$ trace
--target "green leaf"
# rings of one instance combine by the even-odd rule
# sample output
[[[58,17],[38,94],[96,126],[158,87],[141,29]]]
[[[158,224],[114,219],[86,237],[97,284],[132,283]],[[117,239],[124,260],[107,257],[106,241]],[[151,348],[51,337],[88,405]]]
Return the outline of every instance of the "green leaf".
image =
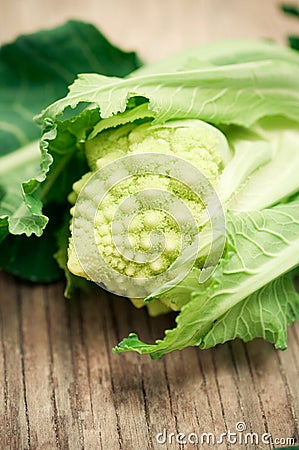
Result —
[[[52,218],[43,233],[42,237],[32,236],[29,238],[23,235],[15,236],[11,234],[7,235],[1,244],[0,261],[0,267],[20,278],[33,282],[41,282],[48,283],[60,279],[63,274],[53,257],[53,253],[57,250],[57,243],[55,237],[56,230],[61,226],[61,221],[64,214],[65,205],[51,204],[45,208],[45,213]]]
[[[41,109],[67,93],[67,87],[79,72],[92,72],[110,76],[125,76],[140,65],[134,53],[125,53],[111,44],[93,25],[77,21],[70,21],[61,26],[50,30],[44,30],[30,35],[20,36],[15,42],[3,46],[0,51],[0,90],[1,94],[0,115],[0,129],[1,155],[22,147],[38,137],[40,133],[39,129],[32,119]]]
[[[299,295],[295,288],[294,279],[296,272],[291,272],[276,279],[251,295],[231,309],[219,319],[215,322],[210,330],[204,338],[201,344],[201,348],[208,348],[227,341],[239,338],[246,342],[258,337],[260,337],[274,344],[276,348],[283,349],[287,348],[287,326],[294,322],[299,316]]]
[[[271,53],[264,53],[264,59],[242,63],[237,62],[225,65],[189,70],[150,74],[136,75],[124,80],[114,77],[110,78],[95,74],[81,74],[71,87],[68,95],[50,106],[44,111],[39,119],[54,118],[63,113],[66,108],[76,108],[79,103],[86,102],[99,106],[102,119],[108,118],[120,112],[124,112],[129,98],[137,96],[142,96],[149,100],[149,109],[153,112],[156,122],[161,122],[172,119],[196,118],[215,124],[234,124],[248,127],[261,118],[267,116],[279,115],[298,121],[299,95],[299,55],[289,50],[285,49],[280,51],[280,57],[271,58]]]
[[[174,280],[163,285],[160,288],[157,292],[152,293],[149,297],[145,299],[145,302],[150,305],[152,300],[159,299],[161,300],[161,302],[169,306],[172,310],[177,311],[181,310],[185,304],[187,304],[191,299],[193,292],[198,289],[199,283],[199,279],[201,274],[201,270],[195,267],[193,267],[186,277],[179,283]]]
[[[297,266],[299,262],[299,199],[261,211],[228,214],[227,233],[229,251],[220,262],[211,278],[203,285],[199,285],[192,294],[191,299],[183,308],[177,319],[177,325],[175,329],[166,331],[165,338],[153,344],[146,344],[136,340],[136,336],[125,339],[115,348],[114,352],[135,351],[142,353],[150,353],[153,358],[159,358],[165,353],[190,346],[204,346],[205,337],[213,327],[215,322],[254,293]],[[286,323],[295,319],[298,314],[298,295],[289,296],[289,304],[285,307],[288,311]],[[265,308],[273,308],[272,314],[276,313],[277,300],[270,303],[266,301]],[[277,345],[283,346],[283,340],[278,332]],[[264,332],[265,336],[273,340],[274,332],[268,334]],[[257,294],[259,299],[261,299],[261,294]]]
[[[239,211],[261,210],[287,198],[299,191],[299,154],[298,150],[299,132],[299,124],[280,117],[262,119],[250,129],[257,133],[254,141],[246,130],[242,129],[228,131],[227,136],[230,143],[234,148],[234,157],[224,170],[221,176],[219,192],[224,203],[229,198],[229,209],[235,209]]]
[[[41,208],[41,204],[38,200],[27,205],[24,200],[24,193],[22,184],[25,180],[35,176],[42,179],[39,173],[40,154],[37,141],[33,141],[32,143],[9,154],[6,154],[0,158],[0,184],[2,193],[2,197],[0,201],[0,223],[2,227],[6,224],[8,227],[6,233],[19,234],[25,233],[28,237],[33,233],[40,236],[48,221],[47,217],[42,214]]]
[[[288,38],[289,46],[295,50],[299,51],[299,36],[288,36]]]
[[[48,153],[48,143],[42,143],[40,154],[38,142],[40,135],[40,127],[33,121],[33,117],[49,104],[67,93],[67,87],[79,72],[96,72],[109,76],[116,75],[122,77],[138,67],[140,63],[135,54],[124,52],[112,45],[93,25],[77,21],[71,21],[54,29],[40,31],[31,35],[22,36],[12,43],[3,46],[0,51],[0,242],[11,248],[10,262],[2,263],[8,269],[29,279],[44,280],[37,263],[25,266],[25,260],[21,265],[20,255],[28,251],[28,243],[21,237],[5,239],[8,234],[41,235],[49,219],[42,211],[42,202],[48,204],[54,201],[66,204],[66,198],[71,189],[71,185],[86,169],[85,157],[80,152],[75,155],[78,149],[75,144],[77,137],[63,130],[66,146],[63,153],[55,158]],[[44,236],[45,242],[37,244],[44,247],[45,267],[55,266],[55,276],[49,268],[49,279],[57,278],[58,268],[53,259],[53,248],[50,244],[51,239]],[[45,137],[52,140],[56,135],[57,127],[50,121],[46,121],[44,128]],[[53,162],[53,166],[46,183],[41,186]],[[54,214],[50,219],[56,223],[55,216],[59,212],[50,207]],[[33,256],[37,258],[38,249]],[[0,251],[5,252],[4,246]]]
[[[299,8],[294,5],[288,4],[284,4],[286,5],[281,5],[281,8],[283,12],[289,15],[294,16],[298,18],[299,16]],[[299,36],[289,35],[288,38],[288,42],[290,47],[295,50],[299,51]]]
[[[167,72],[167,73],[180,71],[202,69],[211,67],[262,61],[266,59],[274,61],[285,61],[297,64],[297,56],[293,51],[279,46],[273,42],[260,40],[245,40],[239,39],[237,40],[213,41],[199,47],[184,50],[155,63],[143,66],[129,76],[136,76],[153,74]]]
[[[299,7],[298,9],[295,5],[287,4],[282,4],[281,7],[282,11],[286,13],[287,14],[294,16],[299,17]]]

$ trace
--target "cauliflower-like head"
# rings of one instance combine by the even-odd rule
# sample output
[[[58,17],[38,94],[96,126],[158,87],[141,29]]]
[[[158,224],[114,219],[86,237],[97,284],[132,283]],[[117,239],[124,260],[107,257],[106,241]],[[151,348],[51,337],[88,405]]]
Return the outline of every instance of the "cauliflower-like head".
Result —
[[[80,193],[80,207],[76,208],[76,204],[72,211],[76,218],[77,235],[84,242],[87,224],[93,223],[95,248],[106,262],[97,268],[97,282],[103,281],[108,290],[115,291],[115,284],[121,284],[122,276],[129,277],[133,283],[138,283],[138,279],[147,279],[165,273],[175,262],[184,248],[191,247],[196,237],[207,223],[205,213],[205,205],[195,192],[184,182],[171,175],[171,169],[164,168],[162,173],[155,165],[150,172],[136,173],[128,177],[126,173],[107,189],[99,204],[97,194],[98,184],[92,181],[94,174],[103,172],[112,162],[116,163],[122,158],[135,155],[148,155],[155,154],[155,164],[159,153],[164,164],[176,157],[191,164],[216,188],[223,167],[230,158],[230,150],[225,137],[219,130],[208,124],[199,120],[180,120],[158,125],[149,122],[138,125],[134,124],[122,125],[117,128],[104,131],[94,138],[86,142],[86,152],[91,171],[75,184],[71,199],[75,202]],[[89,278],[89,269],[94,263],[95,259],[93,254],[84,255],[82,264],[82,249],[79,253],[72,236],[70,241],[68,267],[73,274]],[[110,285],[107,269],[113,269],[114,275]],[[132,297],[134,289],[126,289],[125,295]],[[151,203],[151,195],[158,195],[159,199]],[[196,258],[196,263],[199,267],[202,259]],[[86,252],[90,252],[90,247],[86,241]]]

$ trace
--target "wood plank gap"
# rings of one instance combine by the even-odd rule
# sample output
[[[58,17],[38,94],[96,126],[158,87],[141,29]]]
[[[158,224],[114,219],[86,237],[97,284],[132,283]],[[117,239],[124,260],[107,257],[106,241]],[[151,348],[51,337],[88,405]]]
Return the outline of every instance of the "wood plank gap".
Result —
[[[231,360],[234,370],[233,377],[236,389],[237,394],[238,404],[242,414],[242,418],[245,424],[245,422],[244,410],[241,393],[239,387],[239,380],[240,380],[238,368],[235,357],[231,342],[227,343]]]
[[[152,437],[150,429],[150,418],[149,414],[147,396],[145,386],[144,376],[143,365],[140,360],[140,357],[139,359],[141,367],[141,386],[142,390],[143,402],[144,412],[147,429],[149,443],[151,448],[153,448],[153,444]]]
[[[165,379],[165,381],[168,397],[169,405],[169,409],[174,420],[175,426],[177,432],[178,428],[177,419],[173,412],[172,400],[169,383],[167,376],[165,376],[166,366],[165,362],[165,358],[163,358],[163,361],[159,362],[161,363],[163,367],[163,371]],[[155,342],[155,340],[153,328],[153,322],[150,317],[148,311],[146,311],[144,317],[144,319],[148,329],[151,342]],[[166,443],[166,449],[169,449],[169,443]],[[150,358],[149,354],[147,358]],[[156,362],[159,363],[158,361]],[[154,444],[153,447],[154,449]]]
[[[202,377],[204,389],[206,396],[209,408],[210,415],[214,429],[213,431],[216,432],[216,425],[215,418],[213,414],[213,409],[211,403],[210,397],[208,393],[206,378],[203,367],[202,362],[200,356],[200,351],[199,349],[196,353],[197,357],[198,366]],[[200,350],[203,351],[210,351],[208,350]]]
[[[247,349],[246,345],[243,341],[242,343],[244,348],[245,356],[248,365],[250,376],[252,380],[252,382],[253,388],[257,396],[259,405],[262,415],[262,417],[261,415],[263,421],[264,427],[266,433],[269,434],[269,429],[267,425],[267,421],[264,407],[260,393],[256,386],[253,371],[253,367],[252,369],[250,358]]]
[[[109,371],[111,375],[111,386],[113,397],[113,405],[115,413],[116,421],[116,426],[118,435],[119,449],[122,450],[127,450],[123,448],[123,440],[121,432],[119,412],[118,410],[116,398],[116,393],[114,376],[112,367],[111,354],[111,349],[109,345],[108,338],[107,320],[104,320],[104,329],[103,331],[104,335],[105,345],[107,353],[109,367]],[[106,294],[102,294],[105,295],[105,299],[109,306],[109,310],[114,330],[119,342],[119,333],[117,329],[117,324],[113,308]]]
[[[244,408],[243,404],[242,397],[239,387],[240,379],[238,367],[235,356],[231,341],[227,343],[228,346],[231,359],[235,374],[233,377],[235,384],[237,394],[238,402],[238,403],[242,416],[243,423],[246,425],[246,429],[247,431],[247,426],[246,419],[244,413]],[[250,432],[254,432],[256,431],[252,428],[252,424],[250,422]],[[249,449],[249,445],[246,445],[245,449]]]
[[[76,417],[77,427],[79,436],[79,443],[81,447],[81,450],[85,450],[84,442],[84,438],[82,426],[82,423],[79,417],[79,414],[78,405],[81,404],[78,391],[77,388],[77,379],[75,359],[74,351],[72,343],[74,342],[74,340],[75,336],[73,334],[71,317],[70,308],[66,308],[67,314],[67,324],[68,328],[70,331],[70,340],[71,344],[70,347],[71,353],[72,369],[74,380],[74,390],[76,409]],[[71,403],[73,403],[72,400],[71,398]]]
[[[7,370],[6,351],[4,341],[4,330],[3,323],[2,308],[0,308],[0,324],[1,324],[0,328],[1,344],[2,355],[3,375],[3,390],[4,408],[4,412],[5,432],[6,430],[10,433],[9,427],[8,412],[8,385]],[[6,440],[7,434],[4,438],[4,443]]]
[[[224,407],[219,384],[218,376],[218,372],[215,360],[215,354],[216,353],[212,352],[212,356],[211,360],[212,360],[213,371],[214,371],[216,387],[221,409],[221,413],[225,428],[227,434],[228,431],[228,428],[226,420]],[[229,449],[231,448],[230,444],[227,444],[227,449]]]
[[[2,359],[3,375],[3,389],[4,411],[4,422],[3,424],[5,429],[4,430],[5,435],[1,438],[5,443],[10,440],[12,430],[10,429],[8,415],[8,388],[7,369],[6,352],[4,342],[4,333],[2,309],[0,307],[0,320],[1,328],[0,326],[1,340]],[[9,436],[9,440],[7,439]]]
[[[27,437],[28,449],[31,449],[31,440],[30,421],[28,405],[27,397],[26,378],[25,360],[24,341],[24,336],[22,324],[23,324],[22,317],[22,301],[21,288],[17,283],[16,288],[17,309],[18,323],[18,327],[20,347],[21,365],[22,382],[23,394],[23,398],[25,410],[26,425]]]
[[[45,314],[47,329],[49,348],[50,361],[49,370],[49,377],[51,389],[51,401],[53,409],[54,415],[54,421],[53,426],[55,434],[56,448],[60,450],[64,447],[62,442],[61,444],[59,432],[60,430],[57,404],[55,392],[54,378],[53,369],[54,364],[53,351],[53,346],[51,332],[51,324],[49,308],[49,303],[48,290],[44,287],[43,292],[45,308]]]
[[[162,361],[163,363],[163,371],[165,379],[168,396],[169,400],[170,410],[172,416],[174,420],[175,427],[176,433],[177,435],[179,432],[178,423],[178,419],[176,414],[173,409],[173,402],[171,392],[169,379],[167,371],[165,356],[164,356]],[[183,448],[181,444],[179,444],[179,449]]]
[[[94,411],[92,398],[91,389],[91,377],[89,359],[89,354],[88,347],[87,347],[84,335],[84,322],[82,308],[82,296],[80,292],[78,295],[79,309],[78,313],[79,323],[79,327],[80,339],[85,356],[87,363],[88,361],[87,368],[88,388],[89,392],[89,396],[90,406],[93,424],[93,426],[95,425],[94,420]]]

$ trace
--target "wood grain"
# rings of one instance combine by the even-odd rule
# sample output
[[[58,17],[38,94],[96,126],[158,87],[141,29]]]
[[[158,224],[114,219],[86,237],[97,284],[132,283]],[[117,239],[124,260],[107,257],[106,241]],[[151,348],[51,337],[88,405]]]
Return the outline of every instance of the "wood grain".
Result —
[[[269,433],[276,438],[298,438],[298,391],[299,369],[297,357],[299,349],[299,322],[289,330],[289,349],[284,352],[275,351],[271,345],[259,340],[246,345],[238,341],[209,350],[188,349],[168,355],[161,361],[153,361],[135,354],[113,355],[110,349],[131,330],[137,331],[144,339],[151,340],[173,325],[173,317],[148,318],[144,310],[136,310],[124,299],[113,298],[101,292],[67,301],[63,297],[63,287],[60,283],[45,287],[26,285],[3,273],[0,278],[1,288],[0,316],[1,322],[1,357],[0,361],[1,397],[1,441],[6,449],[137,449],[182,448],[176,443],[160,445],[155,436],[164,429],[171,433],[211,432],[218,436],[230,429],[233,433],[237,422],[244,422],[248,430],[260,434]],[[259,447],[245,444],[235,448],[274,448],[264,444]],[[190,445],[185,448],[212,448],[208,445],[200,446]],[[215,448],[223,449],[236,447],[222,444]]]
[[[89,295],[78,296],[70,301],[63,299],[63,283],[46,286],[35,286],[23,283],[2,272],[0,278],[0,449],[25,450],[95,450],[99,449],[122,450],[203,448],[234,449],[270,449],[275,445],[259,444],[180,445],[173,440],[163,445],[157,442],[156,435],[165,429],[169,433],[214,433],[218,437],[229,430],[235,432],[238,421],[246,424],[247,431],[259,434],[269,433],[275,438],[299,438],[298,428],[299,406],[299,322],[289,329],[289,349],[281,353],[260,339],[245,345],[240,340],[204,352],[193,348],[167,355],[161,362],[133,354],[113,355],[110,349],[132,330],[148,341],[162,336],[165,329],[173,326],[173,315],[150,319],[144,310],[137,310],[126,300],[113,297],[99,290]],[[177,50],[202,42],[229,37],[265,37],[284,42],[287,32],[299,33],[298,22],[279,14],[277,1],[271,0],[244,2],[237,0],[157,0],[97,1],[54,0],[17,2],[1,0],[0,42],[9,41],[21,32],[30,32],[42,27],[50,27],[71,17],[93,21],[117,44],[128,49],[136,48],[147,61],[155,60]]]
[[[285,42],[286,33],[295,33],[298,29],[298,20],[282,15],[278,5],[283,2],[276,0],[224,0],[121,0],[59,0],[28,0],[24,1],[0,0],[0,42],[8,42],[19,34],[32,32],[40,28],[47,28],[57,25],[70,18],[75,18],[92,22],[96,25],[115,43],[128,50],[135,49],[147,61],[155,61],[176,51],[208,41],[226,38],[263,38],[274,39],[281,43]],[[291,3],[299,6],[299,0],[292,0]]]

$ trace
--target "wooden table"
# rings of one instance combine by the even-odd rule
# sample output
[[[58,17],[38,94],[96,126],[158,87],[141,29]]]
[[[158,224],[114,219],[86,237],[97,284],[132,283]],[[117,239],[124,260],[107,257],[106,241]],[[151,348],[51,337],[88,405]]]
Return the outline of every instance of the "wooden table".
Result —
[[[274,447],[260,441],[264,432],[276,438],[299,438],[298,427],[299,405],[299,322],[289,329],[289,349],[284,352],[274,350],[272,346],[259,340],[245,345],[239,340],[204,352],[193,348],[168,355],[158,362],[135,354],[113,355],[110,349],[131,330],[137,331],[143,339],[150,340],[163,335],[163,329],[173,327],[173,316],[150,319],[143,310],[135,310],[128,301],[110,296],[99,290],[88,296],[82,295],[68,301],[63,298],[63,284],[30,286],[2,273],[0,277],[0,409],[0,449],[75,450],[119,449],[128,450],[196,448],[243,449],[269,449]],[[8,41],[21,32],[30,32],[42,27],[50,27],[70,17],[93,21],[116,43],[127,49],[136,49],[146,60],[153,61],[177,50],[209,40],[230,37],[262,37],[284,42],[287,32],[299,33],[298,21],[280,14],[277,1],[267,0],[246,2],[239,0],[136,0],[82,1],[28,0],[16,3],[9,0],[1,0],[0,42]],[[236,425],[259,435],[259,444],[230,444],[226,441],[218,445],[181,445],[175,442],[177,433],[213,433],[219,441],[221,433],[236,431]],[[167,443],[163,444],[163,430],[167,431]]]

